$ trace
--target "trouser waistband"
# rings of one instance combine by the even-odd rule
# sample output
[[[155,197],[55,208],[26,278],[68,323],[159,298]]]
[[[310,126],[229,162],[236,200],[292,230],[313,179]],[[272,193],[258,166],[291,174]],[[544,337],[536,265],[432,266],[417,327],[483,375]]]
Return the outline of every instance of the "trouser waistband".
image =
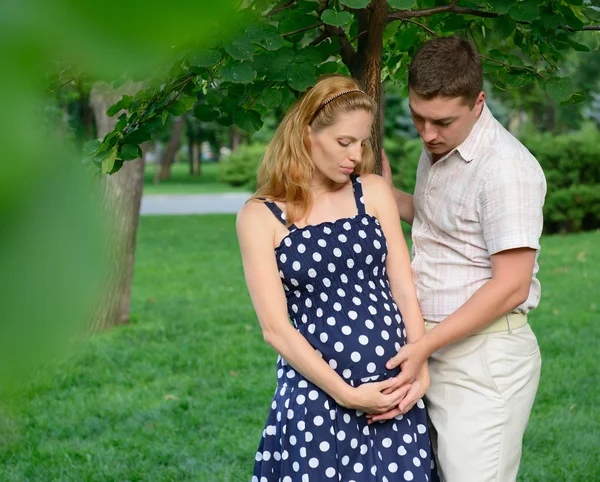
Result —
[[[499,318],[483,329],[471,335],[477,335],[504,332],[509,332],[527,325],[527,315],[522,313],[510,313]],[[437,326],[438,322],[429,321],[425,320],[425,326],[427,332]]]

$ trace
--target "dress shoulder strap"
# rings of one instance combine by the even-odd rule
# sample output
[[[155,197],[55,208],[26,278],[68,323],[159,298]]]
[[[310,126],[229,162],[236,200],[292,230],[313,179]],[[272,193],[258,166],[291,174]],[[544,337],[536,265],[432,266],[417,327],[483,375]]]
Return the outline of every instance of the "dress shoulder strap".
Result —
[[[358,210],[358,214],[362,215],[366,214],[365,206],[364,202],[363,191],[361,181],[359,175],[353,174],[351,177],[353,189],[354,196],[356,204]]]
[[[290,231],[296,230],[298,228],[293,224],[287,226],[286,217],[284,213],[275,202],[269,201],[265,198],[257,198],[265,202],[264,203],[274,215],[281,223],[288,227]]]

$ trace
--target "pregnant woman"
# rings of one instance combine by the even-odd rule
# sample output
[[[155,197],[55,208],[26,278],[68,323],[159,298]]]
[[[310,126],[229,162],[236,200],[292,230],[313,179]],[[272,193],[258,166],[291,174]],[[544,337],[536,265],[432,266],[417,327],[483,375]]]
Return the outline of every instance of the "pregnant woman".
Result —
[[[376,106],[351,78],[337,75],[323,78],[289,110],[267,149],[259,170],[258,191],[238,215],[237,227],[247,284],[265,339],[280,354],[277,365],[277,387],[255,460],[253,482],[329,481],[435,481],[425,406],[421,399],[430,382],[426,365],[410,385],[398,387],[394,377],[398,372],[385,369],[386,361],[395,355],[400,347],[424,335],[424,324],[416,299],[407,249],[398,221],[398,212],[392,193],[383,178],[373,175],[373,153],[369,143]],[[382,413],[399,404],[413,406],[408,412],[393,419],[369,424],[365,413]]]

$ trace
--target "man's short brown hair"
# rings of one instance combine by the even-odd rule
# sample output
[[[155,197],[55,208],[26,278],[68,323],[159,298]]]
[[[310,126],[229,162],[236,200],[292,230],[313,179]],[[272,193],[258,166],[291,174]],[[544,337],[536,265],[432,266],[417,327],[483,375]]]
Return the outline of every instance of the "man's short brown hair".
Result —
[[[409,68],[408,83],[410,89],[420,96],[429,99],[440,96],[447,97],[462,97],[466,103],[472,107],[483,88],[483,77],[480,57],[475,47],[468,41],[456,36],[435,38],[423,45],[416,53]]]

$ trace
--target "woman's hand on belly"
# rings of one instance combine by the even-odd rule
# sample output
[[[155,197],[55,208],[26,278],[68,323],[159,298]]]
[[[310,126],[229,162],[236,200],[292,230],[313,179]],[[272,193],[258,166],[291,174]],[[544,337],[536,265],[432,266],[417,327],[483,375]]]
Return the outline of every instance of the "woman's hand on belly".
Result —
[[[346,407],[371,414],[381,414],[389,412],[397,407],[406,396],[410,389],[410,385],[405,385],[402,387],[396,387],[396,378],[392,377],[384,381],[365,383],[351,390],[347,400],[342,400],[341,404]]]
[[[385,420],[391,419],[399,415],[407,414],[419,400],[422,399],[429,387],[430,381],[428,367],[426,362],[417,374],[415,379],[411,384],[407,384],[399,388],[409,387],[404,398],[399,403],[397,407],[385,413],[375,414],[367,414],[370,423]],[[396,387],[392,387],[389,389],[393,389]]]

